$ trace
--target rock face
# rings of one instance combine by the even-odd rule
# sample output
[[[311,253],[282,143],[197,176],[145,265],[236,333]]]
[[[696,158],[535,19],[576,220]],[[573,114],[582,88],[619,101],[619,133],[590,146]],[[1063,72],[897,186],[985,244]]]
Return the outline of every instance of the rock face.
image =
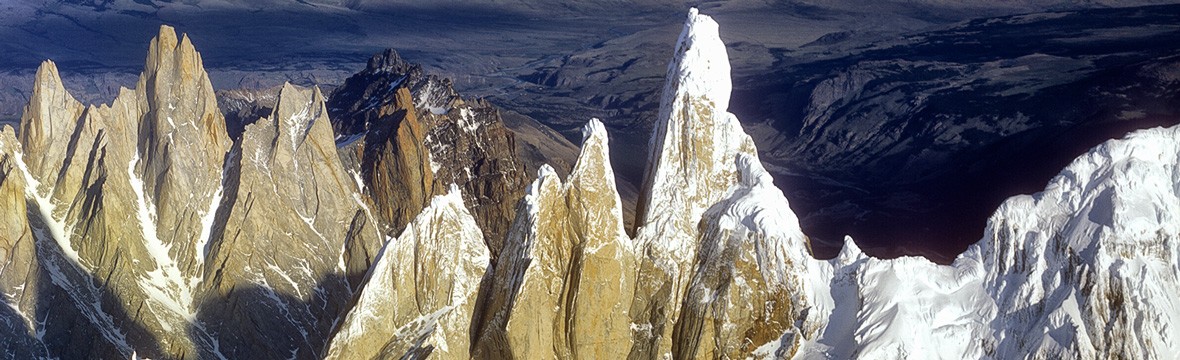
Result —
[[[650,149],[647,171],[637,210],[638,217],[637,244],[646,256],[641,263],[639,281],[647,285],[636,290],[636,299],[631,314],[641,330],[637,332],[631,357],[650,358],[670,350],[672,323],[677,317],[685,284],[691,276],[689,267],[698,249],[698,223],[706,209],[721,200],[729,188],[738,183],[736,160],[738,154],[755,155],[754,143],[742,129],[736,117],[726,111],[732,86],[729,77],[729,64],[716,22],[693,9],[690,13],[677,45],[673,61],[669,64],[659,119],[656,123]]]
[[[370,59],[367,68],[350,78],[333,92],[328,103],[341,145],[358,155],[345,155],[345,163],[356,163],[357,170],[373,188],[368,190],[376,203],[394,204],[398,208],[387,211],[391,226],[389,230],[395,234],[425,205],[425,200],[454,184],[459,185],[467,205],[483,231],[494,259],[498,254],[526,182],[524,168],[516,154],[515,135],[506,128],[497,108],[482,100],[466,101],[454,91],[450,80],[424,74],[419,65],[408,63],[390,49]],[[383,156],[394,158],[383,161],[374,160]],[[382,180],[370,177],[380,172]],[[395,164],[401,168],[390,169]]]
[[[381,252],[354,307],[340,326],[327,353],[327,358],[367,359],[376,358],[423,358],[468,359],[471,342],[468,333],[480,283],[489,265],[489,254],[477,225],[462,202],[462,196],[456,186],[448,194],[435,197],[422,213],[408,225],[400,237],[390,240]]]
[[[631,291],[636,287],[634,270],[637,258],[632,241],[623,230],[622,207],[609,160],[606,130],[595,118],[585,127],[582,152],[569,178],[563,183],[550,167],[542,167],[538,178],[529,188],[510,230],[504,250],[491,277],[491,288],[480,301],[486,306],[478,313],[477,344],[473,355],[478,358],[616,358],[625,356],[626,348],[619,345],[629,343]]]
[[[811,258],[807,250],[807,240],[781,191],[773,185],[773,178],[764,170],[756,157],[741,153],[737,160],[739,183],[725,198],[708,209],[702,217],[698,237],[700,246],[681,310],[672,335],[672,353],[675,358],[741,358],[750,356],[762,344],[779,342],[777,353],[759,355],[782,358],[791,357],[805,338],[810,338],[815,334],[802,328],[810,301],[810,285],[805,276],[809,270]]]
[[[11,127],[4,126],[0,133],[0,163],[0,207],[4,210],[0,224],[0,290],[4,295],[5,307],[0,308],[0,337],[4,337],[6,344],[0,349],[11,358],[44,358],[48,355],[38,335],[36,315],[40,282],[36,242],[27,218],[26,193],[27,189],[24,176],[18,166],[15,157],[19,152],[19,143]]]
[[[365,115],[375,117],[368,123],[369,129],[359,135],[363,141],[346,144],[345,149],[353,151],[358,163],[360,179],[366,186],[365,191],[371,200],[376,214],[387,226],[386,230],[391,236],[401,231],[425,205],[427,200],[434,192],[432,161],[425,143],[425,132],[417,117],[407,88],[396,88],[396,92],[385,99],[379,107]]]
[[[62,87],[55,65],[47,61],[38,72],[34,94],[23,120],[21,142],[8,156],[25,178],[27,204],[35,204],[28,213],[42,264],[40,274],[53,280],[54,287],[40,287],[37,309],[45,320],[38,324],[38,338],[59,357],[123,357],[138,349],[153,356],[195,354],[198,343],[209,342],[207,333],[186,334],[197,310],[205,263],[202,251],[210,239],[209,225],[220,199],[223,162],[231,144],[200,59],[187,37],[178,38],[172,28],[164,27],[150,45],[146,66],[135,90],[122,90],[112,105],[82,109]],[[22,158],[25,153],[33,154],[26,163]],[[91,346],[62,346],[66,344],[87,344]]]
[[[377,231],[377,222],[362,199],[356,184],[339,162],[323,98],[318,88],[304,90],[287,84],[281,89],[273,114],[245,127],[242,137],[227,159],[227,192],[207,255],[217,267],[206,272],[210,284],[198,319],[212,333],[238,335],[219,339],[219,350],[228,357],[236,357],[286,353],[302,356],[314,356],[320,353],[338,315],[344,312],[349,298],[380,249],[383,237]]]
[[[227,357],[311,357],[320,352],[331,326],[350,298],[354,286],[344,279],[363,275],[382,243],[373,220],[363,209],[355,184],[335,159],[335,146],[319,91],[284,87],[274,114],[247,128],[239,141],[231,142],[200,58],[189,40],[165,26],[150,46],[147,63],[135,90],[123,89],[112,104],[82,108],[61,86],[54,63],[46,62],[38,72],[35,94],[22,121],[20,142],[9,133],[3,145],[4,195],[22,194],[24,206],[6,207],[5,260],[3,280],[22,273],[24,285],[6,281],[8,300],[26,322],[24,331],[5,318],[15,338],[34,345],[12,351],[68,358],[117,358],[138,355],[165,358]]]

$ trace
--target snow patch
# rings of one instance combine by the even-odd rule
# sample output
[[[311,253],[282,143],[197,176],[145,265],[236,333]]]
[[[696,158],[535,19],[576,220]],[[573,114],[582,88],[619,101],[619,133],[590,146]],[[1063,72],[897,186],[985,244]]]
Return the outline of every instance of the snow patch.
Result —
[[[238,154],[237,152],[231,152],[221,171],[220,176],[219,187],[210,199],[210,203],[201,217],[201,230],[195,243],[196,253],[196,263],[203,266],[211,249],[211,232],[224,194],[225,182],[225,175],[228,171],[229,165]]]
[[[135,167],[140,158],[138,152],[129,162],[127,170],[129,183],[136,198],[136,215],[143,237],[143,246],[156,265],[156,269],[148,272],[139,279],[139,284],[146,294],[165,308],[189,321],[195,319],[195,313],[192,309],[193,289],[201,278],[191,278],[186,281],[176,262],[170,255],[171,245],[164,242],[158,237],[156,221],[156,207],[144,192],[144,182],[136,175]]]

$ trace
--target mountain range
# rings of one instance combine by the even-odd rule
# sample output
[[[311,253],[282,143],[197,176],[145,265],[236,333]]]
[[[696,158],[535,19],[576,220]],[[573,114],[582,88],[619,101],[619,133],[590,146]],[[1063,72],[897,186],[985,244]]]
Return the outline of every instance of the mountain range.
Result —
[[[914,255],[885,259],[865,255],[849,236],[834,259],[820,259],[780,186],[765,166],[756,142],[730,108],[734,87],[730,61],[718,22],[694,8],[687,15],[668,65],[632,216],[616,181],[608,127],[598,119],[584,118],[579,148],[561,143],[561,136],[536,122],[515,119],[486,100],[461,97],[450,80],[429,74],[392,51],[382,52],[332,91],[288,84],[264,91],[215,92],[193,40],[164,25],[149,45],[145,64],[133,89],[121,88],[111,104],[83,105],[67,91],[54,61],[44,61],[38,70],[18,127],[0,130],[0,281],[0,334],[8,358],[634,358],[1161,358],[1180,352],[1177,299],[1180,283],[1180,167],[1180,127],[1145,129],[1094,147],[1068,164],[1039,193],[1010,197],[990,216],[980,238],[944,265]]]

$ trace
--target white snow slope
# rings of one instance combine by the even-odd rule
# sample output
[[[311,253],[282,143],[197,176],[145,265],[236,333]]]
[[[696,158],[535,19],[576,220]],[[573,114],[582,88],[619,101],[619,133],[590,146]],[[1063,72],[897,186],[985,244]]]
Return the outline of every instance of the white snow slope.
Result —
[[[1075,160],[1040,193],[1009,198],[991,218],[982,240],[960,255],[952,265],[942,266],[914,257],[885,260],[867,258],[848,240],[840,257],[827,263],[813,260],[809,274],[816,304],[809,321],[824,323],[821,332],[804,346],[798,358],[1029,358],[1040,359],[1171,358],[1180,352],[1180,323],[1177,234],[1180,224],[1180,127],[1142,130],[1120,140],[1108,141]]]

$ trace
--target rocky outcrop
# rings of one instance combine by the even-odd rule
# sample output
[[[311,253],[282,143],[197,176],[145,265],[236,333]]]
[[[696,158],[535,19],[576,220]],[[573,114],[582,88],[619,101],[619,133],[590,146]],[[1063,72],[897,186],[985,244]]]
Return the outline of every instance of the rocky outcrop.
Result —
[[[401,231],[423,208],[434,191],[434,185],[431,155],[425,145],[426,131],[419,121],[407,88],[398,88],[396,92],[371,114],[376,117],[368,123],[369,129],[361,135],[364,141],[345,148],[358,152],[359,172],[363,183],[368,185],[364,190],[371,200],[375,211],[391,236]]]
[[[67,147],[60,145],[72,136],[85,108],[66,91],[57,70],[56,64],[51,61],[46,61],[39,67],[34,81],[33,90],[21,120],[20,141],[27,149],[23,150],[31,154],[26,161],[28,168],[36,174],[46,174],[58,169],[66,156]]]
[[[41,276],[53,279],[54,287],[42,287],[37,305],[53,307],[37,331],[55,357],[124,357],[137,348],[152,356],[194,354],[205,334],[190,337],[186,332],[197,309],[196,295],[202,282],[205,261],[201,252],[210,235],[208,229],[220,195],[223,161],[231,145],[200,58],[187,37],[178,38],[172,29],[164,26],[150,47],[147,63],[135,90],[123,89],[112,105],[92,106],[77,114],[78,106],[63,89],[55,66],[47,61],[38,72],[36,98],[32,99],[22,123],[21,145],[16,154],[35,153],[24,163],[22,155],[12,157],[26,178],[30,225],[36,237]],[[91,346],[61,346],[65,344],[87,344]]]
[[[400,237],[390,240],[383,248],[355,305],[344,320],[332,341],[327,354],[328,359],[415,358],[468,359],[471,342],[469,333],[478,290],[489,264],[489,254],[477,225],[463,204],[461,194],[455,186],[448,194],[435,197],[427,207],[406,228]]]
[[[379,179],[365,179],[372,188],[385,187],[398,190],[382,194],[371,191],[375,203],[398,204],[389,231],[395,234],[423,206],[426,199],[453,184],[460,186],[467,205],[483,231],[494,259],[498,254],[508,226],[514,216],[515,206],[526,184],[524,167],[518,158],[514,134],[506,128],[497,108],[483,100],[465,101],[454,90],[450,80],[424,74],[419,65],[408,63],[390,49],[371,58],[366,69],[348,79],[334,91],[328,103],[342,146],[359,155],[350,159],[346,153],[344,163],[357,163],[358,173],[365,174],[383,171],[369,168],[373,163],[363,159],[384,156],[398,158],[400,169],[383,170],[396,172]],[[378,155],[387,151],[392,155]]]
[[[26,201],[26,185],[24,175],[18,167],[16,157],[20,154],[19,143],[12,128],[4,125],[0,131],[0,208],[4,209],[0,223],[0,291],[6,306],[0,309],[0,337],[4,338],[6,343],[0,350],[12,358],[42,358],[48,355],[41,338],[38,334],[37,317],[38,295],[42,282],[37,273],[40,268],[36,251],[36,241],[28,223]]]
[[[585,127],[582,151],[574,170],[564,183],[549,167],[543,167],[521,203],[491,280],[492,284],[481,300],[485,306],[477,315],[477,341],[474,356],[478,358],[617,358],[625,356],[631,330],[629,311],[632,291],[636,285],[634,269],[637,258],[632,242],[623,229],[622,208],[610,163],[605,129],[596,118]]]

